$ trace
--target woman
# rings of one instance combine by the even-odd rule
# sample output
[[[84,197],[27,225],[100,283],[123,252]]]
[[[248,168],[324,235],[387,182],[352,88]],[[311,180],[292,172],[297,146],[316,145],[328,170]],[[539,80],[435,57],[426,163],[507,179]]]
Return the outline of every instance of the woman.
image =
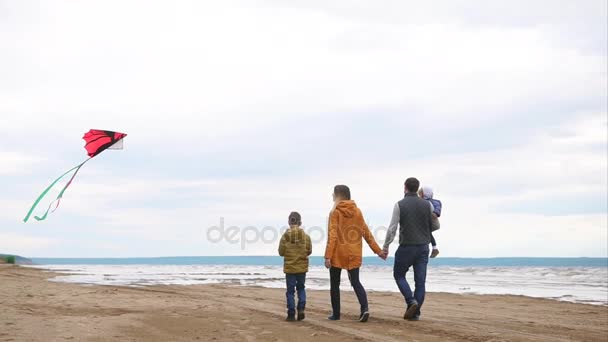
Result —
[[[336,185],[334,189],[333,198],[335,204],[329,216],[328,233],[328,239],[325,254],[325,265],[330,271],[332,315],[327,318],[331,320],[340,320],[340,279],[342,269],[346,269],[351,283],[359,301],[361,310],[359,318],[359,322],[366,322],[369,318],[369,310],[366,292],[359,279],[359,270],[362,264],[362,239],[365,239],[370,248],[381,258],[385,260],[386,256],[376,242],[366,223],[360,210],[351,199],[350,190],[346,185]]]

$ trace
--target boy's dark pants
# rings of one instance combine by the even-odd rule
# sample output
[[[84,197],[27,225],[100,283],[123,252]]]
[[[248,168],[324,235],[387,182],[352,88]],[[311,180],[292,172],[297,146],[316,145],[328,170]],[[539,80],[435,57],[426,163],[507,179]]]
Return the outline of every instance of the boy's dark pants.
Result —
[[[296,309],[294,296],[297,289],[298,301],[297,310],[301,310],[305,309],[306,299],[305,283],[306,273],[298,273],[296,274],[286,274],[286,283],[287,289],[286,293],[288,314],[292,315],[295,314],[295,309]]]
[[[340,318],[340,292],[339,288],[342,268],[330,267],[330,289],[333,317]],[[359,268],[355,268],[347,271],[351,285],[353,288],[356,294],[361,307],[361,313],[362,313],[368,310],[368,304],[366,292],[359,279]]]

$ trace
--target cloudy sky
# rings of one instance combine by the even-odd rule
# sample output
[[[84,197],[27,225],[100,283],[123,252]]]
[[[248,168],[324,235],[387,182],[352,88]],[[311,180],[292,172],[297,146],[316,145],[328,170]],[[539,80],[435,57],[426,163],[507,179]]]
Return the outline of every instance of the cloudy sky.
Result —
[[[441,229],[436,235],[443,256],[607,256],[607,232],[607,115],[607,1],[596,1],[399,1],[20,1],[0,0],[0,251],[38,257],[79,257],[200,255],[274,255],[277,241],[237,243],[209,241],[208,228],[224,222],[224,227],[283,227],[291,209],[301,211],[305,227],[324,227],[334,184],[350,184],[354,198],[381,239],[394,203],[402,197],[405,177],[414,176],[433,188],[444,204]],[[87,164],[65,195],[61,207],[44,222],[21,223],[34,198],[56,177],[86,157],[81,136],[91,127],[128,133],[123,151],[107,151]],[[313,254],[322,255],[325,242],[317,242]],[[245,239],[254,241],[256,232],[250,230]]]

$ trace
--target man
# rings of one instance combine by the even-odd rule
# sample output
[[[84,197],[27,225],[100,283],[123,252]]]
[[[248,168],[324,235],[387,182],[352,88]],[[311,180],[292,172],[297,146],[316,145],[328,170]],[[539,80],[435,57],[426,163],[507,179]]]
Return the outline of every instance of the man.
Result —
[[[394,240],[398,223],[399,225],[399,247],[395,255],[393,275],[399,289],[406,301],[406,308],[404,319],[416,321],[420,319],[421,311],[425,296],[425,287],[429,250],[428,246],[431,241],[431,231],[439,228],[439,221],[432,214],[433,209],[431,204],[417,195],[420,183],[416,178],[408,178],[405,183],[405,197],[395,204],[390,225],[387,232],[383,250],[384,254],[388,255],[390,245]],[[406,274],[412,265],[414,270],[415,292],[413,293],[406,279]]]
[[[351,199],[350,189],[345,185],[335,185],[333,194],[334,206],[329,216],[328,233],[328,239],[325,252],[325,265],[330,271],[330,291],[333,314],[327,318],[331,320],[340,320],[340,279],[342,269],[346,269],[352,286],[360,304],[360,310],[359,322],[366,322],[369,318],[369,310],[366,292],[359,279],[359,270],[362,264],[362,237],[372,249],[380,258],[386,259],[385,255],[376,242],[366,223],[360,210]]]

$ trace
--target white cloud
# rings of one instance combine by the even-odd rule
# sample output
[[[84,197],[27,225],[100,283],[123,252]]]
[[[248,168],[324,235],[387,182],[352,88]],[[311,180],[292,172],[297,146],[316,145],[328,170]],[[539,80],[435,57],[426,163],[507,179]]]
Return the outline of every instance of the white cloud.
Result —
[[[592,242],[605,239],[606,223],[593,207],[588,214],[573,213],[521,212],[507,208],[536,202],[551,203],[562,196],[606,195],[607,181],[606,128],[608,80],[606,62],[606,2],[542,1],[477,2],[459,1],[406,2],[402,1],[321,1],[199,2],[129,1],[28,3],[0,1],[0,145],[0,173],[5,191],[0,197],[3,208],[0,218],[12,223],[47,181],[50,172],[81,157],[79,134],[91,128],[113,129],[129,133],[124,153],[87,167],[66,194],[62,206],[44,225],[103,255],[110,245],[128,246],[133,238],[153,244],[166,240],[197,254],[236,252],[230,247],[209,246],[201,253],[188,238],[225,217],[232,225],[281,225],[287,212],[298,208],[309,223],[323,225],[334,183],[348,183],[373,224],[385,224],[405,177],[413,174],[434,185],[446,204],[446,231],[440,232],[449,254],[479,256],[527,254],[527,244],[541,245],[544,238],[553,243],[529,254],[605,255],[607,246]],[[162,252],[141,242],[141,253],[183,254],[184,249],[165,244]],[[426,151],[435,142],[446,149],[409,159],[410,151]],[[576,228],[589,233],[573,244],[568,231],[576,222]],[[253,161],[265,165],[255,176],[246,173]],[[43,150],[54,154],[50,161],[35,156]],[[417,129],[416,142],[406,140],[413,126]],[[215,168],[211,176],[194,174],[206,168]],[[263,254],[269,246],[254,246],[252,251]],[[63,253],[52,245],[48,253]],[[537,235],[525,234],[533,226]]]
[[[425,18],[451,16],[439,7],[420,5],[422,17],[415,17],[416,6],[388,2],[395,10],[364,1],[352,11],[341,1],[329,13],[269,7],[252,8],[237,2],[221,6],[206,3],[188,2],[168,6],[163,2],[148,2],[144,13],[137,2],[104,3],[56,3],[34,10],[8,11],[12,30],[4,33],[4,71],[11,83],[0,95],[0,112],[14,127],[44,128],[61,121],[65,130],[118,126],[143,137],[155,139],[149,134],[162,128],[170,129],[175,139],[202,132],[209,136],[255,128],[280,119],[288,112],[295,115],[357,111],[379,106],[394,109],[420,109],[428,116],[438,118],[438,125],[466,125],[509,113],[498,109],[523,103],[546,102],[553,98],[586,99],[606,94],[606,58],[548,43],[552,33],[544,25],[470,27],[453,20],[425,22]],[[381,21],[402,15],[404,19],[389,26]],[[534,6],[535,20],[546,21],[540,8]],[[383,40],[386,49],[374,49],[374,43]],[[334,16],[336,10],[357,15]],[[357,49],[339,49],[345,44],[354,45]],[[364,20],[379,14],[379,20]],[[508,5],[512,13],[519,7]],[[460,9],[454,17],[463,16]]]
[[[47,248],[58,242],[54,240],[30,235],[29,234],[6,232],[0,232],[0,251],[3,253],[12,253],[26,256],[29,255],[38,255],[39,251]]]
[[[606,146],[608,139],[601,131],[607,120],[603,114],[586,114],[574,118],[569,124],[541,132],[527,143],[510,149],[464,154],[438,158],[431,156],[410,160],[392,160],[381,166],[356,163],[348,170],[319,168],[307,175],[189,180],[175,178],[141,179],[126,176],[114,177],[108,171],[86,176],[70,190],[56,215],[79,215],[94,223],[85,228],[78,226],[62,228],[72,232],[86,230],[98,231],[107,238],[119,237],[149,241],[171,241],[181,247],[164,253],[184,253],[184,248],[207,245],[202,253],[268,253],[274,246],[258,243],[242,251],[238,245],[222,244],[209,244],[205,240],[205,229],[218,224],[222,216],[227,226],[282,227],[288,212],[298,210],[304,215],[305,225],[325,227],[326,215],[331,204],[330,195],[334,183],[345,183],[351,186],[354,197],[374,227],[387,225],[392,206],[401,194],[403,181],[406,176],[419,176],[424,183],[433,185],[445,205],[444,228],[440,235],[447,248],[446,255],[490,256],[525,255],[576,255],[604,255],[607,250],[606,244],[599,244],[608,229],[604,213],[574,214],[562,208],[555,213],[520,213],[509,208],[514,205],[529,206],[534,203],[557,203],[576,196],[573,201],[580,201],[593,195],[602,196],[608,187],[605,151],[586,151],[588,145]],[[550,241],[550,247],[527,251],[530,245],[542,245],[544,241]],[[315,246],[315,255],[322,252],[323,244]]]
[[[45,160],[45,159],[34,155],[17,152],[5,151],[0,151],[0,175],[20,174],[27,173],[29,168],[36,164]]]

